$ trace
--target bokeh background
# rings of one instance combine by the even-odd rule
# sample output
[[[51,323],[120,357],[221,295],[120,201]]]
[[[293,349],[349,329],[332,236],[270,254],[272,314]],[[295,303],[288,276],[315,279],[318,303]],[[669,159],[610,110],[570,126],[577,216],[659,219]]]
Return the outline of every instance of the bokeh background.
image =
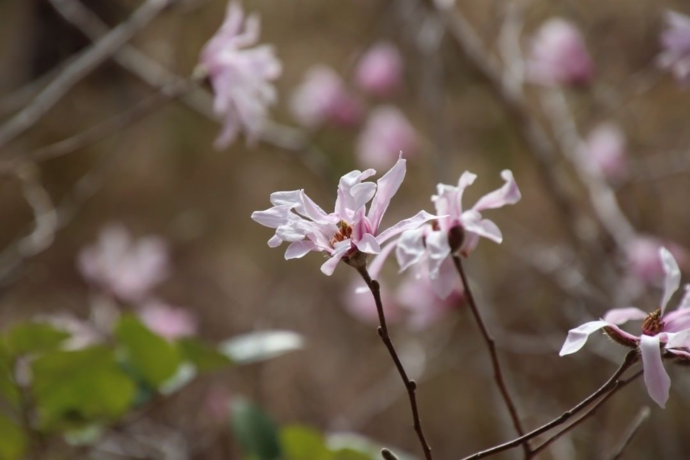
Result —
[[[285,328],[305,336],[305,349],[267,362],[205,376],[150,414],[151,436],[174,436],[187,459],[242,458],[229,432],[208,415],[208,399],[215,395],[243,395],[260,404],[280,424],[304,424],[322,431],[353,431],[414,454],[420,452],[410,422],[407,398],[372,324],[354,317],[345,306],[356,273],[342,264],[331,278],[318,272],[322,259],[316,254],[291,262],[265,244],[272,232],[249,219],[252,211],[268,208],[270,192],[303,188],[328,211],[340,175],[359,167],[354,152],[359,129],[322,128],[305,136],[316,149],[289,151],[261,141],[253,147],[240,141],[221,151],[212,148],[220,125],[177,101],[171,101],[141,120],[93,144],[37,165],[40,181],[61,214],[54,240],[34,254],[19,254],[14,244],[34,228],[34,216],[15,174],[6,172],[0,180],[1,244],[0,324],[3,328],[17,320],[69,311],[86,318],[90,309],[90,288],[77,270],[76,257],[110,223],[122,223],[136,236],[158,235],[169,241],[173,272],[158,290],[170,303],[185,307],[199,319],[199,335],[212,342],[250,331]],[[532,428],[553,418],[591,393],[615,370],[626,350],[598,335],[577,355],[559,359],[558,351],[568,330],[613,308],[633,304],[651,312],[661,296],[657,280],[647,283],[631,275],[630,261],[599,223],[586,188],[568,160],[561,156],[551,165],[561,187],[573,198],[575,219],[567,219],[544,181],[532,151],[520,138],[518,125],[446,33],[430,51],[416,45],[425,27],[436,30],[439,20],[417,0],[328,2],[255,0],[244,7],[262,14],[262,42],[272,43],[284,65],[273,119],[282,125],[299,128],[288,108],[289,96],[310,66],[321,63],[334,67],[349,82],[355,61],[370,45],[384,39],[396,44],[405,58],[403,90],[386,101],[399,107],[414,125],[420,140],[419,152],[408,157],[408,174],[385,219],[389,223],[433,206],[430,200],[437,182],[454,183],[465,169],[480,176],[465,196],[468,204],[501,185],[499,171],[511,168],[524,195],[519,204],[489,213],[505,234],[502,246],[484,241],[465,263],[473,288],[494,337],[525,426]],[[637,231],[689,248],[690,137],[688,92],[654,65],[666,7],[690,14],[683,1],[531,1],[517,5],[525,26],[520,38],[526,50],[531,33],[546,19],[560,15],[578,24],[598,69],[594,84],[566,92],[583,134],[602,121],[615,121],[625,131],[630,172],[613,187],[624,212]],[[404,361],[419,383],[418,397],[425,427],[436,458],[457,458],[513,437],[512,427],[492,381],[488,356],[472,318],[460,300],[426,328],[411,328],[403,309],[390,327]],[[667,365],[674,385],[666,410],[656,407],[639,380],[623,390],[590,419],[542,453],[543,459],[608,459],[641,407],[653,409],[624,458],[680,460],[690,451],[685,416],[690,406],[690,374],[685,367]],[[27,85],[43,81],[91,41],[61,18],[46,0],[1,0],[0,11],[0,115],[6,119],[35,95]],[[73,135],[130,108],[155,91],[110,60],[72,89],[37,125],[0,153],[1,158],[13,158]],[[187,1],[165,13],[131,43],[175,74],[189,76],[197,64],[200,49],[221,23],[225,1]],[[456,6],[495,56],[510,1],[462,1]],[[139,2],[127,0],[83,0],[110,27],[127,18]],[[539,103],[539,87],[528,86],[525,97],[534,118],[549,123]],[[392,291],[386,303],[395,303],[394,291],[402,280],[392,259],[381,278]],[[519,458],[519,449],[495,458]]]

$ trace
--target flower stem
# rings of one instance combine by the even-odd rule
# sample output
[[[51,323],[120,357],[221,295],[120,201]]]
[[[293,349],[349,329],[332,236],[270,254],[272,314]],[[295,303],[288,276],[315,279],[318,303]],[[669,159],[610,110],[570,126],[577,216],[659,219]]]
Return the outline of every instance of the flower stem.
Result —
[[[404,384],[407,391],[413,418],[413,426],[423,450],[426,460],[432,460],[431,448],[427,442],[424,434],[417,404],[416,395],[417,386],[415,380],[410,380],[406,372],[398,355],[394,345],[389,336],[387,325],[380,293],[380,285],[376,280],[372,280],[365,266],[355,267],[366,283],[373,295],[376,305],[380,325],[377,330],[378,334],[382,340],[386,347]]]
[[[638,350],[632,350],[626,355],[625,359],[621,365],[605,384],[601,386],[598,390],[575,406],[550,422],[524,435],[506,443],[484,450],[463,458],[462,460],[479,460],[516,447],[564,423],[587,407],[593,402],[608,392],[614,393],[615,391],[641,375],[640,373],[634,375],[630,378],[626,380],[619,380],[620,376],[635,363],[638,357]]]
[[[454,255],[453,260],[464,287],[470,309],[477,323],[490,354],[494,375],[494,379],[499,389],[505,404],[508,410],[515,429],[518,435],[522,437],[525,433],[520,420],[517,410],[508,390],[507,386],[505,382],[496,350],[495,342],[485,325],[472,293],[459,255]],[[526,459],[531,458],[531,450],[528,442],[526,440],[522,445]]]

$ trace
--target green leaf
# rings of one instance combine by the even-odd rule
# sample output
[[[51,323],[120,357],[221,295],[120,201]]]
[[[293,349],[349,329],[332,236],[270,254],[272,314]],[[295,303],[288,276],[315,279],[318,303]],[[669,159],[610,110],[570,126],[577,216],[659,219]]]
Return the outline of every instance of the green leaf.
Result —
[[[233,363],[226,355],[198,340],[190,338],[185,338],[178,341],[178,346],[183,359],[193,364],[199,371],[206,372],[221,369]]]
[[[282,458],[277,428],[273,420],[254,404],[242,398],[234,398],[231,404],[231,429],[236,440],[246,457],[258,460],[277,460]]]
[[[332,455],[328,449],[321,433],[313,429],[302,426],[287,426],[281,430],[280,437],[285,460],[328,460],[332,459]]]
[[[273,358],[295,350],[302,349],[304,340],[301,335],[291,331],[284,331],[276,330],[274,331],[265,331],[247,334],[235,337],[221,343],[219,348],[220,352],[229,358],[235,363],[240,364],[244,364],[261,361]]]
[[[112,351],[102,345],[77,351],[56,351],[40,357],[32,362],[32,390],[44,427],[51,428],[56,425],[81,424],[87,421],[116,418],[126,411],[135,396],[135,385],[119,366]]]
[[[169,342],[153,333],[132,316],[124,316],[118,325],[115,334],[123,346],[127,361],[135,372],[147,383],[157,388],[164,382],[174,376],[181,361],[177,349]]]
[[[4,397],[9,402],[16,405],[19,401],[19,394],[16,386],[13,381],[13,374],[14,372],[11,359],[9,357],[4,346],[4,344],[0,343],[0,396]]]
[[[56,349],[65,340],[71,336],[67,333],[56,329],[47,323],[35,322],[27,322],[15,325],[8,331],[5,338],[7,351],[11,356],[16,356],[24,354],[45,352]]]
[[[16,425],[8,419],[0,415],[0,460],[18,460],[22,458],[26,449],[27,443],[26,434]]]

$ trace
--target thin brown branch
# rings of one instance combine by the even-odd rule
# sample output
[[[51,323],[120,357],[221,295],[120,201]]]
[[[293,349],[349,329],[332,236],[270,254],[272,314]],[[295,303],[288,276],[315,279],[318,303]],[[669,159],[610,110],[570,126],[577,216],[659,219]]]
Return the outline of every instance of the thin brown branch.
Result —
[[[468,304],[481,333],[490,355],[494,376],[495,382],[500,392],[505,405],[509,413],[516,432],[519,436],[523,436],[525,432],[518,413],[505,381],[496,349],[495,341],[489,332],[480,313],[471,290],[459,255],[453,255],[453,261],[460,277],[468,300]],[[531,452],[530,447],[528,442],[524,442],[522,446],[526,458],[530,458]]]
[[[623,373],[633,365],[637,361],[638,355],[637,350],[631,350],[626,356],[623,362],[613,375],[600,388],[571,409],[565,412],[555,419],[528,433],[511,441],[505,443],[473,454],[463,458],[462,460],[477,460],[491,456],[511,449],[521,445],[526,442],[566,422],[584,410],[592,403],[605,394],[622,384],[637,378],[639,373],[627,380],[619,380]]]
[[[413,426],[423,450],[426,460],[432,460],[432,456],[431,449],[425,437],[420,416],[416,398],[416,392],[417,386],[415,380],[410,380],[400,359],[393,343],[389,336],[387,325],[380,293],[380,285],[376,280],[372,280],[367,270],[365,265],[355,267],[364,280],[371,291],[375,301],[380,325],[377,330],[379,335],[386,347],[404,384],[407,391],[411,408],[413,419]]]
[[[636,417],[630,425],[623,440],[610,457],[610,460],[621,460],[626,449],[630,444],[642,425],[648,418],[651,412],[649,408],[646,406],[641,409]]]

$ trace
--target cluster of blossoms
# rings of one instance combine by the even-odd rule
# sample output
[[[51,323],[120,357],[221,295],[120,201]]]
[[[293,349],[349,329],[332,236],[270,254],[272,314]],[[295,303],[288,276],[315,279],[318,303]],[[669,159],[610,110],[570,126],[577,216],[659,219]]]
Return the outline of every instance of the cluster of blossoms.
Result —
[[[665,276],[664,288],[660,307],[649,313],[634,307],[613,309],[607,312],[601,320],[588,322],[568,332],[568,336],[560,352],[561,356],[575,353],[583,347],[591,334],[602,329],[612,340],[627,347],[639,349],[644,369],[644,380],[650,397],[663,408],[669,396],[670,379],[664,368],[662,358],[667,357],[675,357],[686,361],[690,359],[690,285],[686,287],[686,292],[677,310],[667,313],[666,308],[669,301],[680,285],[680,271],[675,259],[667,249],[661,248],[658,252]],[[641,335],[635,335],[622,330],[619,326],[629,321],[642,320]]]
[[[170,340],[195,334],[197,326],[196,319],[185,309],[172,306],[154,296],[151,292],[170,275],[170,260],[167,246],[161,238],[152,236],[134,239],[126,229],[119,225],[109,225],[102,231],[96,244],[82,250],[78,258],[78,267],[83,277],[108,298],[102,298],[93,308],[94,317],[90,323],[76,324],[73,320],[70,325],[63,321],[74,332],[76,337],[91,337],[95,340],[111,330],[117,319],[117,310],[107,299],[114,299],[134,306],[142,322],[157,334]]]

